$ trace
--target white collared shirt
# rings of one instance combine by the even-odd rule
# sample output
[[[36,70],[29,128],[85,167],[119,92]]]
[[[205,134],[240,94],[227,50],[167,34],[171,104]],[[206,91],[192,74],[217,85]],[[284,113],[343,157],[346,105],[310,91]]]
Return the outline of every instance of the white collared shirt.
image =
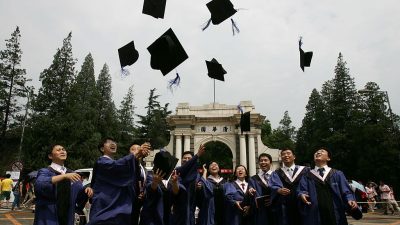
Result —
[[[62,174],[65,174],[66,172],[66,168],[62,165],[57,164],[53,162],[50,164],[50,167],[57,171],[58,172]]]
[[[244,180],[245,181],[240,181],[238,178],[235,182],[237,183],[244,193],[246,192],[248,187],[248,183]],[[243,190],[242,184],[244,184],[244,188]]]
[[[264,171],[260,169],[258,173],[258,176],[261,178],[262,182],[268,186],[268,180],[267,182],[264,178],[264,174],[266,173],[270,176],[268,177],[271,177],[272,171],[273,170],[267,170],[269,171],[265,172]]]
[[[101,156],[104,157],[111,159],[112,160],[113,160],[110,156],[106,155]]]
[[[296,166],[293,162],[292,166],[288,167],[286,167],[283,163],[282,169],[289,178],[292,178],[294,173],[294,171],[296,167]]]
[[[319,167],[315,166],[314,170],[313,168],[314,174],[316,174],[318,178],[319,178],[323,181],[324,181],[331,169],[331,168],[326,165],[322,167]],[[322,178],[319,174],[318,168],[319,169],[320,168],[324,168],[324,175]]]
[[[206,178],[208,178],[213,180],[217,183],[219,183],[224,179],[222,177],[216,178],[214,176],[210,175]]]

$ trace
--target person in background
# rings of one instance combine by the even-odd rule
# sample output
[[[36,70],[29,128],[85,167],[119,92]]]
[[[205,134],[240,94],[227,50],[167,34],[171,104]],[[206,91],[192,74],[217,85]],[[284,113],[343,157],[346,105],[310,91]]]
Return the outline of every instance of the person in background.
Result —
[[[377,193],[374,186],[372,182],[369,182],[365,188],[367,193],[367,194],[369,209],[371,212],[375,212],[376,202],[375,196],[377,196]]]
[[[394,192],[393,191],[393,187],[391,186],[389,186],[390,190],[389,195],[389,201],[392,206],[394,210],[395,211],[400,212],[400,209],[398,204],[395,198]]]
[[[14,210],[15,208],[16,205],[19,211],[21,209],[20,204],[20,198],[22,194],[23,185],[21,180],[18,180],[18,181],[13,189],[14,200],[12,204],[11,210]]]
[[[6,174],[5,176],[6,178],[1,181],[1,186],[0,190],[1,194],[0,195],[0,199],[2,206],[3,207],[8,208],[6,207],[10,207],[10,201],[11,192],[13,188],[13,182],[11,178],[10,180],[11,175],[10,174]]]
[[[384,203],[384,214],[387,215],[389,210],[394,214],[394,210],[392,204],[390,204],[390,192],[391,190],[389,186],[387,185],[382,181],[380,181],[379,189],[381,193],[381,201],[385,202]]]

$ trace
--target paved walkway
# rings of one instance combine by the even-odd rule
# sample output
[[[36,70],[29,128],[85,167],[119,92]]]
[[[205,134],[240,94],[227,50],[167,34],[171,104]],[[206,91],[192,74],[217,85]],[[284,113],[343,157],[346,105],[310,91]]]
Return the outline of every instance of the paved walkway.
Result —
[[[0,225],[32,225],[33,223],[34,213],[33,215],[32,210],[25,209],[21,211],[10,211],[10,209],[0,209]],[[367,213],[363,214],[363,219],[356,221],[349,217],[348,218],[349,225],[378,225],[382,224],[389,225],[400,225],[400,214],[392,215],[382,215],[382,211],[377,213]]]

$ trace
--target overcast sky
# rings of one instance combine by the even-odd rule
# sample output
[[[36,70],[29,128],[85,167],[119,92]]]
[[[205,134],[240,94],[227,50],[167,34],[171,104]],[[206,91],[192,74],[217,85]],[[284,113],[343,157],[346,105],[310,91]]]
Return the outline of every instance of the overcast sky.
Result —
[[[62,40],[72,31],[73,56],[78,60],[75,68],[79,71],[86,55],[90,52],[94,58],[96,77],[105,63],[109,64],[112,80],[114,102],[118,105],[127,92],[129,87],[134,84],[136,113],[143,115],[150,89],[156,88],[162,103],[170,102],[170,109],[174,111],[178,103],[188,102],[192,105],[201,105],[213,102],[213,82],[207,75],[205,60],[217,59],[227,71],[224,82],[216,81],[216,102],[232,105],[236,105],[242,100],[251,100],[259,112],[267,117],[275,129],[283,115],[284,111],[288,110],[294,125],[299,128],[304,115],[309,96],[314,87],[320,91],[323,83],[333,77],[338,54],[342,53],[358,89],[362,89],[366,82],[371,81],[378,83],[382,90],[388,91],[392,109],[396,114],[400,114],[400,76],[399,72],[400,58],[400,0],[344,0],[326,1],[304,0],[231,0],[235,8],[240,9],[233,17],[241,32],[233,37],[230,20],[202,31],[201,27],[211,16],[205,4],[210,0],[167,0],[164,20],[142,14],[143,1],[139,0],[86,0],[82,1],[72,0],[24,0],[12,1],[0,0],[0,49],[5,49],[5,42],[18,25],[21,32],[22,64],[36,89],[40,86],[39,74],[50,65],[57,48],[62,47]],[[181,78],[181,87],[172,93],[166,88],[168,80],[175,78],[175,70],[163,77],[160,71],[151,69],[150,64],[150,55],[146,48],[165,31],[171,27],[190,57],[177,68]],[[117,49],[133,40],[140,55],[138,61],[129,68],[131,75],[122,79],[119,72],[120,67]],[[298,36],[303,36],[303,50],[314,52],[311,67],[302,72],[299,66]]]

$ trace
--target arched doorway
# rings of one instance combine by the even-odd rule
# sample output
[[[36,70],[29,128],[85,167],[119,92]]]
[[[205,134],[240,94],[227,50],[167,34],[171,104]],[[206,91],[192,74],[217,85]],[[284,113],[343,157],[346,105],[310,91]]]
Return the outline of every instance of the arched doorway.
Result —
[[[200,163],[200,165],[206,164],[212,161],[216,161],[219,165],[222,174],[230,174],[232,173],[233,165],[233,160],[232,162],[233,157],[232,153],[230,149],[225,143],[218,141],[210,141],[212,142],[207,142],[205,145],[206,151],[204,155],[199,159]]]

